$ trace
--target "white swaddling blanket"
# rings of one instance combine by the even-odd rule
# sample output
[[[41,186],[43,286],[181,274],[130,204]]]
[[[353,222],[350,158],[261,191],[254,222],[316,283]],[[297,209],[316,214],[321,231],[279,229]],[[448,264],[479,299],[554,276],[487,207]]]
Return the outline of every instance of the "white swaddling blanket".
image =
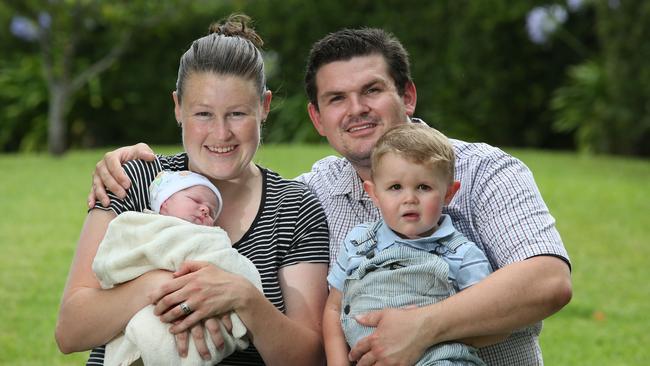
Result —
[[[100,244],[92,267],[102,287],[106,289],[135,278],[151,270],[160,269],[176,271],[184,261],[191,260],[209,262],[226,271],[243,276],[262,291],[260,275],[251,261],[241,255],[233,248],[225,231],[220,228],[197,225],[175,217],[136,212],[124,212],[110,222],[104,239]],[[197,352],[191,337],[187,358],[181,358],[177,352],[174,337],[168,330],[170,325],[161,322],[153,313],[153,306],[149,305],[135,314],[126,327],[124,334],[114,339],[107,345],[104,363],[106,366],[119,365],[129,365],[141,357],[145,365],[213,365],[234,352],[248,347],[247,331],[240,319],[234,312],[230,314],[232,325],[232,335],[227,333],[221,323],[220,325],[225,344],[222,351],[216,349],[207,331],[204,335],[212,357],[211,361],[204,361]]]

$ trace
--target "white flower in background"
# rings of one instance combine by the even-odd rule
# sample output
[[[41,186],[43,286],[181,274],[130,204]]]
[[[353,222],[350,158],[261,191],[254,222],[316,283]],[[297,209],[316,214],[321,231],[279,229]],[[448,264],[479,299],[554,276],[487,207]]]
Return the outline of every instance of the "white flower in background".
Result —
[[[43,29],[48,29],[51,25],[51,17],[49,13],[45,12],[40,12],[38,16],[38,21],[40,25]]]
[[[529,37],[534,43],[543,44],[548,41],[549,35],[553,34],[560,24],[564,23],[568,19],[568,14],[565,8],[559,5],[548,5],[533,8],[527,15],[526,26]]]
[[[31,20],[25,17],[21,16],[13,16],[10,25],[10,30],[12,34],[18,38],[22,39],[26,41],[33,41],[37,39],[39,35],[39,31],[37,25]]]
[[[581,9],[584,4],[584,0],[568,0],[566,1],[568,9],[571,11],[577,11]]]

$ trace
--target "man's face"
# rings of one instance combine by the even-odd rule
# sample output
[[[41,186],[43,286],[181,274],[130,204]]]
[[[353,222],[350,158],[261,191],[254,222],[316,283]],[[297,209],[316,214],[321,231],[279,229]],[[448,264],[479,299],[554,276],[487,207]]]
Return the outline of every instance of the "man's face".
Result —
[[[357,168],[370,169],[370,154],[378,139],[389,129],[397,125],[407,122],[407,117],[413,114],[416,102],[416,91],[413,83],[406,84],[404,96],[400,96],[394,83],[388,72],[388,67],[382,55],[358,56],[346,61],[337,61],[324,65],[317,71],[316,78],[318,108],[311,103],[308,108],[311,120],[321,136],[325,136],[332,147],[351,162]]]

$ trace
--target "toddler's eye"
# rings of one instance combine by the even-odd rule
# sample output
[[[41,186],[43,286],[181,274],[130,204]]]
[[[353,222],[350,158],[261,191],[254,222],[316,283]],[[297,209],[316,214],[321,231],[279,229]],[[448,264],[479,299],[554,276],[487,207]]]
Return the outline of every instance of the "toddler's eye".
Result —
[[[427,185],[423,184],[419,184],[421,185],[418,185],[417,189],[423,191],[427,191],[431,190],[431,187]]]
[[[401,185],[399,184],[394,184],[389,187],[389,190],[397,190],[401,189]]]

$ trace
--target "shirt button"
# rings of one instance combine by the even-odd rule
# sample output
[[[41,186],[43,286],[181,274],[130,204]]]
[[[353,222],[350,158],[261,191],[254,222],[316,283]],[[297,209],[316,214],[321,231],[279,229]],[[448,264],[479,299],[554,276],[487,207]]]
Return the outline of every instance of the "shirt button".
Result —
[[[344,312],[347,316],[348,315],[350,311],[350,307],[349,304],[345,306],[344,308]]]
[[[374,251],[370,250],[372,251],[370,251],[366,254],[366,258],[369,259],[370,259],[374,258],[375,254]]]

